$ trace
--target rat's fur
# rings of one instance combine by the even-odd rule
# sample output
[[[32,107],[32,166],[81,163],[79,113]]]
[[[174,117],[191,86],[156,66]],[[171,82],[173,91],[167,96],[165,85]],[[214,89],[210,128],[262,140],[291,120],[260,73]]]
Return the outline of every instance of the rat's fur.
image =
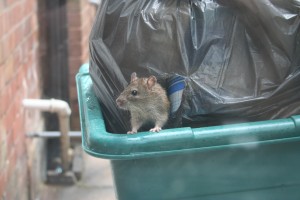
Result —
[[[131,115],[131,122],[132,130],[127,133],[133,134],[137,132],[140,127],[145,123],[151,121],[155,123],[155,127],[149,131],[156,132],[160,131],[164,124],[167,122],[169,113],[170,104],[166,94],[166,91],[158,84],[155,76],[151,76],[147,78],[138,78],[134,72],[131,76],[131,82],[124,90],[117,99],[116,101],[118,105],[121,109],[129,110]],[[133,91],[138,92],[135,96]]]

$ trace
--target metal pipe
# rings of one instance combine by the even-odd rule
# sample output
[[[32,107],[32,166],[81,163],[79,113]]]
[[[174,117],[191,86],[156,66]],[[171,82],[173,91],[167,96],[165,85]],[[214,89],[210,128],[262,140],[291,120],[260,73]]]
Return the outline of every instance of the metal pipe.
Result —
[[[35,132],[27,133],[27,137],[31,137],[44,138],[57,138],[61,137],[61,132],[57,131],[44,131],[40,132]],[[81,132],[79,131],[69,131],[68,135],[69,135],[70,138],[80,138],[81,136]]]
[[[46,111],[59,114],[60,115],[70,116],[71,112],[71,110],[67,102],[66,102],[62,100],[52,99],[48,100],[42,99],[24,99],[23,101],[23,105],[27,108],[35,109],[38,110],[42,111]]]
[[[69,167],[69,163],[70,163],[68,154],[70,145],[69,130],[70,129],[69,124],[70,120],[71,110],[67,102],[61,100],[53,99],[48,100],[40,99],[24,99],[23,101],[23,105],[25,108],[38,110],[43,111],[51,112],[53,113],[57,113],[59,121],[59,125],[61,134],[60,138],[61,152],[61,156],[62,168],[64,172],[68,171]]]

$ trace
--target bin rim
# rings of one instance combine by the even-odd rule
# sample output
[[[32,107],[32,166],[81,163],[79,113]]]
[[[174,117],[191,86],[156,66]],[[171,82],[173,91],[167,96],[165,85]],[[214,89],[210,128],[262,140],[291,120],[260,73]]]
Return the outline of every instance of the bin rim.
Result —
[[[168,129],[162,131],[158,133],[142,132],[135,134],[117,134],[107,132],[99,101],[93,91],[93,83],[89,74],[89,64],[83,64],[76,76],[76,80],[82,136],[82,146],[84,151],[93,156],[103,158],[116,160],[123,159],[128,159],[147,158],[155,156],[178,155],[178,154],[221,149],[228,148],[242,148],[250,150],[259,146],[264,145],[278,143],[283,143],[300,140],[300,116],[298,115],[289,118],[225,125],[197,128],[193,128],[188,127]]]

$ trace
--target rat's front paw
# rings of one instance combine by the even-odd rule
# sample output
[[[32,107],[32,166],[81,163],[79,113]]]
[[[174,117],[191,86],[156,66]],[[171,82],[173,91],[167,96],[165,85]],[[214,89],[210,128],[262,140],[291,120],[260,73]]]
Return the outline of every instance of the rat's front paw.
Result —
[[[150,132],[158,132],[162,130],[161,127],[155,127],[151,129],[150,128]]]
[[[128,131],[127,134],[134,134],[138,132],[136,131],[131,130],[133,131]]]

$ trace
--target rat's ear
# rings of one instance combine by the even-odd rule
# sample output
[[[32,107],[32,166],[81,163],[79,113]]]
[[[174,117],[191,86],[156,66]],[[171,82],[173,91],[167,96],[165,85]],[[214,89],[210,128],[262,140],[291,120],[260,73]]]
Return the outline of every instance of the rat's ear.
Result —
[[[131,83],[136,80],[138,79],[137,75],[134,71],[131,75]]]
[[[148,89],[152,89],[152,87],[156,84],[157,80],[155,76],[150,76],[147,80],[147,85]]]

